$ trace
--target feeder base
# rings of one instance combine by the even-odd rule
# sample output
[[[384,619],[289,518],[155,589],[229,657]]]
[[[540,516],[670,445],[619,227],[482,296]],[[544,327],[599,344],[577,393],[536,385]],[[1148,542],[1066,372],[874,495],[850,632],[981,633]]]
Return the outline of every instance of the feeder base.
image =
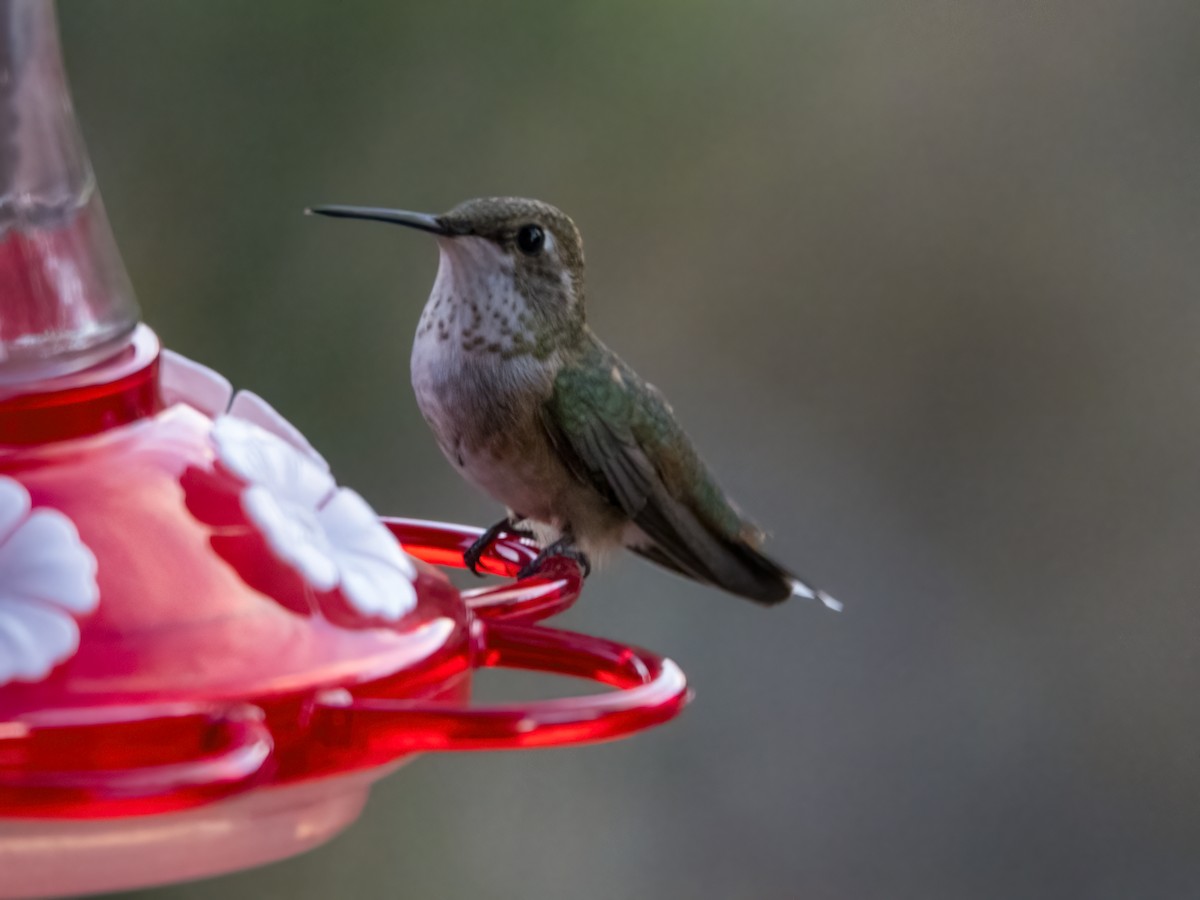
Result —
[[[396,767],[388,767],[279,788],[260,789],[249,794],[181,812],[152,816],[99,820],[0,819],[0,900],[28,900],[142,888],[219,875],[280,860],[313,849],[338,834],[357,819],[366,801],[369,785]]]

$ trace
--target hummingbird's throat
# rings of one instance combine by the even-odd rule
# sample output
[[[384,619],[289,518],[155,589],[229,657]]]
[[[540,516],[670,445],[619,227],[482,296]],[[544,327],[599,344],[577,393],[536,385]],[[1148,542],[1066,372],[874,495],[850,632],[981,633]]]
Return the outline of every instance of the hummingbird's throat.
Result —
[[[492,241],[475,236],[439,239],[440,259],[437,277],[417,328],[417,342],[438,346],[439,351],[517,355],[527,351],[532,341],[535,323],[529,303],[517,286],[513,259]]]

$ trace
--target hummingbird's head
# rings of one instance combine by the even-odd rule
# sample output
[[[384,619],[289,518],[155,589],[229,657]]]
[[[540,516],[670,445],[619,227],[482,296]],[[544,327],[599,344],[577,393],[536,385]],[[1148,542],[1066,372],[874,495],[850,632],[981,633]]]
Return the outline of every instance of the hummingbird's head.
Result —
[[[561,300],[582,300],[584,258],[581,236],[573,221],[563,212],[550,204],[527,198],[498,197],[468,200],[436,218],[458,239],[466,236],[489,242],[511,266],[518,286],[532,293],[559,296]]]
[[[441,259],[430,303],[442,298],[450,307],[469,306],[477,316],[494,318],[505,329],[532,333],[533,338],[554,337],[580,330],[584,320],[584,259],[581,235],[572,220],[556,207],[538,200],[510,197],[469,199],[440,216],[379,208],[332,206],[312,207],[311,212],[330,216],[385,221],[430,232],[438,238]]]

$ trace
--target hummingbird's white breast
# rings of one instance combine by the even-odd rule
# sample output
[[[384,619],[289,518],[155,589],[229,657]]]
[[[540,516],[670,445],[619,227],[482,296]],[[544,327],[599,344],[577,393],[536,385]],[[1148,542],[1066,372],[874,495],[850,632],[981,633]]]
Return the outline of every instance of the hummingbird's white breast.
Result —
[[[411,361],[411,375],[417,403],[446,457],[467,479],[505,505],[525,515],[550,522],[557,516],[553,505],[559,492],[568,488],[571,477],[551,451],[539,421],[539,410],[550,394],[559,363],[556,358],[541,360],[513,350],[527,329],[528,304],[515,285],[512,259],[493,242],[473,236],[441,240],[438,275],[417,327]]]

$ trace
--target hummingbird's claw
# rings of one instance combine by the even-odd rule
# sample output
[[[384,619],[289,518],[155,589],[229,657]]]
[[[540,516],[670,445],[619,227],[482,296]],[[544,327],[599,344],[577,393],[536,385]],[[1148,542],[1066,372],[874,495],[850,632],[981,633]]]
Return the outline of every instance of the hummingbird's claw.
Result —
[[[524,538],[533,538],[532,532],[522,529],[516,529],[509,517],[495,523],[484,531],[480,535],[463,554],[464,566],[475,575],[479,577],[484,577],[486,573],[479,570],[478,566],[483,556],[501,534],[507,534]]]
[[[562,538],[543,549],[536,558],[524,566],[518,573],[518,579],[523,579],[535,575],[549,558],[562,557],[572,560],[580,567],[583,577],[587,578],[591,572],[591,564],[587,555],[575,547],[571,542],[570,538]]]
[[[482,554],[486,548],[477,549],[478,542],[462,553],[465,566],[470,572],[478,577],[484,577],[484,573],[478,570],[478,565]]]

